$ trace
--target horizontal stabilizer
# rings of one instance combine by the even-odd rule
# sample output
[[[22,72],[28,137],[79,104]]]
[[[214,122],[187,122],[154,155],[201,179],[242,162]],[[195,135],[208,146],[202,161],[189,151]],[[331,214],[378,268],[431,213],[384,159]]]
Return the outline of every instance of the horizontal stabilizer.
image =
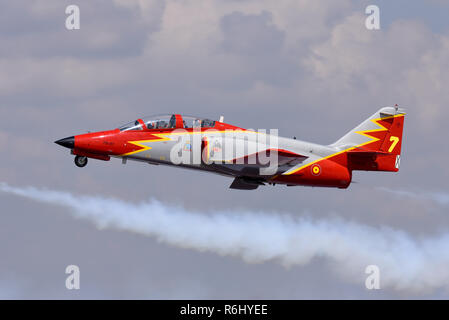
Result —
[[[400,164],[400,155],[397,155],[386,152],[378,151],[365,151],[358,150],[354,151],[348,151],[348,160],[349,166],[351,170],[378,171],[398,171]]]

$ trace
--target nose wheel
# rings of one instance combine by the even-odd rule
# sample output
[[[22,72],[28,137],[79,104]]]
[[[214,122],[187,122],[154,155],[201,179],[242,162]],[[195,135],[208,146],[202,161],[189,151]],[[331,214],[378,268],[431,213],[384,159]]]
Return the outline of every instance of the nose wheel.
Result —
[[[74,160],[76,166],[79,167],[84,167],[86,166],[88,162],[88,158],[84,156],[76,156]]]

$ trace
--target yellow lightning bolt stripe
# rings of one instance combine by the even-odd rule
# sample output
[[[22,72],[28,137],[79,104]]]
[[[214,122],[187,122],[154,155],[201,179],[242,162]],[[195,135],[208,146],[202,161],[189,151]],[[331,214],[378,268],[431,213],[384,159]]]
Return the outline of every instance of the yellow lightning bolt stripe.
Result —
[[[288,172],[283,173],[282,175],[290,175],[295,173],[320,161],[336,156],[343,153],[363,146],[380,140],[379,138],[371,136],[368,133],[383,131],[389,130],[382,125],[377,121],[403,116],[405,116],[405,112],[400,114],[386,117],[382,118],[371,119],[370,121],[378,126],[380,128],[361,131],[357,131],[353,132],[367,137],[371,139],[371,140],[355,146],[353,146],[343,150],[321,158],[315,160],[300,167]]]
[[[128,143],[135,145],[142,148],[134,151],[122,154],[119,156],[126,156],[130,155],[144,151],[151,149],[151,147],[144,145],[143,145],[140,143],[149,142],[153,140],[143,140],[141,141],[128,141]]]
[[[158,137],[159,139],[144,140],[132,141],[128,141],[128,143],[135,145],[142,148],[142,149],[137,150],[120,155],[122,156],[126,156],[142,152],[153,148],[146,145],[142,145],[144,144],[142,143],[153,142],[170,141],[171,139],[167,137],[167,134],[151,134],[154,136]]]
[[[159,138],[159,139],[142,140],[132,141],[126,142],[143,148],[138,150],[119,155],[122,156],[126,156],[142,152],[148,150],[153,148],[142,144],[143,143],[153,142],[172,141],[168,136],[175,135],[183,135],[190,134],[188,135],[199,134],[204,134],[209,132],[207,131],[200,132],[202,131],[194,132],[182,132],[160,133],[152,133],[150,134]],[[249,130],[210,130],[209,133],[219,133],[240,132],[244,132],[261,133]]]

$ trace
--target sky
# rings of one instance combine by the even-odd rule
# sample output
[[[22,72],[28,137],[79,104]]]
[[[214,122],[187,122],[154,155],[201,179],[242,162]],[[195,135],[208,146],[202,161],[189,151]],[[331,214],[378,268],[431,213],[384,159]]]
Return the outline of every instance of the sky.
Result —
[[[335,299],[443,299],[449,297],[449,216],[448,159],[449,51],[449,4],[442,0],[415,1],[213,0],[18,1],[0,3],[0,187],[0,299],[61,299]],[[354,183],[346,190],[277,186],[260,187],[255,191],[229,190],[230,178],[199,172],[133,162],[91,160],[86,168],[76,168],[69,152],[52,142],[76,134],[114,128],[143,116],[165,113],[191,114],[217,120],[222,114],[226,122],[245,128],[278,129],[280,135],[323,144],[331,144],[380,108],[397,104],[407,110],[399,173],[354,172]],[[364,261],[380,265],[380,290],[367,290]],[[65,29],[65,8],[73,3],[80,7],[80,30]],[[380,7],[380,30],[367,30],[365,8],[372,3]],[[65,268],[73,264],[80,267],[80,290],[67,290]],[[53,192],[54,197],[41,200],[46,192]],[[176,216],[162,215],[173,210]],[[128,221],[141,222],[140,228]],[[267,245],[271,254],[260,249]],[[95,203],[95,210],[86,207]]]

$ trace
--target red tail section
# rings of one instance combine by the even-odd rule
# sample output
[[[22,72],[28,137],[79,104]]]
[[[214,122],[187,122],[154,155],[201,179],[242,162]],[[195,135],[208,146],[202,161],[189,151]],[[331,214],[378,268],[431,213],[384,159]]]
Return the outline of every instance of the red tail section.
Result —
[[[351,170],[384,171],[391,171],[395,172],[399,170],[404,121],[405,113],[393,115],[380,113],[381,117],[370,120],[379,126],[379,128],[368,130],[357,131],[356,133],[372,138],[372,140],[364,143],[348,151],[348,163]]]

